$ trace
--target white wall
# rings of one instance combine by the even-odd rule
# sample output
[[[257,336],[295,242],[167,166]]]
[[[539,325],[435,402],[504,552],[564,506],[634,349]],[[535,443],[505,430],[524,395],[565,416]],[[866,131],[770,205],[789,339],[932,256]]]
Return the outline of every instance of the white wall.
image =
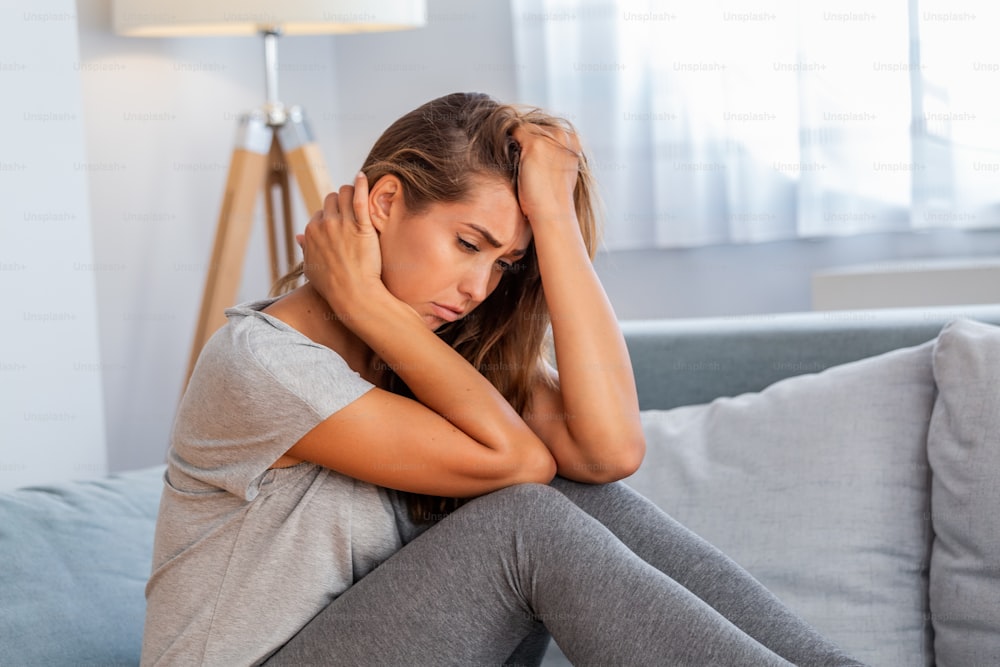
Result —
[[[161,462],[181,387],[236,124],[236,115],[259,105],[264,98],[261,48],[256,38],[141,39],[113,36],[110,27],[110,0],[78,0],[80,63],[93,221],[95,262],[104,268],[96,273],[109,460],[114,471]],[[377,135],[397,116],[438,95],[459,90],[481,90],[505,100],[528,102],[516,98],[515,73],[531,63],[514,63],[509,3],[428,0],[429,26],[403,33],[281,39],[281,98],[305,106],[334,182],[348,182]],[[600,255],[597,266],[620,318],[742,314],[810,309],[810,276],[817,268],[894,258],[1000,253],[1000,232],[888,235],[682,250],[642,250]],[[241,299],[257,298],[268,291],[259,234],[253,241]]]
[[[95,276],[105,269],[93,257],[87,183],[92,165],[85,153],[75,7],[72,0],[51,0],[0,6],[0,90],[4,91],[0,112],[0,262],[0,328],[3,344],[0,348],[0,489],[102,474],[106,468],[101,373],[105,366],[99,352]]]

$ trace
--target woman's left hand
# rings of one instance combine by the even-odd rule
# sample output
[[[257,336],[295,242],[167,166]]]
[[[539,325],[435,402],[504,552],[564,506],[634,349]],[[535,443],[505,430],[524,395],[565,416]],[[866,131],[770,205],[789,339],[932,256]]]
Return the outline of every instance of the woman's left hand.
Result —
[[[534,227],[536,222],[550,218],[558,217],[562,218],[575,215],[574,192],[577,183],[582,156],[579,138],[569,131],[556,127],[525,124],[514,130],[513,137],[519,144],[521,150],[518,181],[519,204],[529,223]]]

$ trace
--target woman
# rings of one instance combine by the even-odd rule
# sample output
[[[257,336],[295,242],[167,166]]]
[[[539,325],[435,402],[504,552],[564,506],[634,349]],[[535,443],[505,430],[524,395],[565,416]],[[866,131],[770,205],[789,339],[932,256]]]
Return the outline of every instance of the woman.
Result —
[[[398,119],[375,144],[354,184],[330,195],[303,234],[304,265],[279,288],[288,289],[303,272],[308,281],[283,296],[232,308],[227,323],[205,346],[180,406],[169,452],[148,595],[143,664],[422,665],[538,664],[550,633],[575,664],[855,664],[793,615],[745,572],[618,481],[638,468],[645,450],[628,354],[611,308],[591,265],[596,236],[593,185],[578,141],[569,125],[537,110],[517,109],[478,94],[454,94],[430,102]],[[543,358],[550,324],[558,373]]]

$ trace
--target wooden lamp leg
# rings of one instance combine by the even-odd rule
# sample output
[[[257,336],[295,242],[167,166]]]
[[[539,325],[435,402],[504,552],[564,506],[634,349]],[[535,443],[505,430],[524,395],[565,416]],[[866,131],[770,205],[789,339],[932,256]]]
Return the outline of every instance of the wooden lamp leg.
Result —
[[[290,187],[290,168],[276,135],[269,156],[269,168],[264,184],[265,223],[266,227],[271,281],[272,285],[290,269],[293,261],[293,248],[289,247],[289,242],[292,238],[292,207]],[[279,241],[279,225],[284,230],[283,241]],[[285,253],[284,258],[278,256],[283,244]]]
[[[322,209],[324,199],[334,188],[327,171],[319,148],[316,144],[307,143],[287,152],[287,158],[291,170],[298,184],[299,189],[310,215]]]
[[[284,151],[291,172],[297,182],[307,210],[310,215],[322,209],[324,199],[334,188],[328,173],[319,147],[315,144],[301,111],[293,108],[288,121],[278,129],[278,139]]]
[[[272,278],[283,272],[279,266],[277,246],[278,224],[271,188],[280,191],[285,252],[288,263],[284,270],[290,269],[296,253],[287,178],[289,174],[296,180],[307,210],[311,213],[322,209],[323,200],[333,188],[319,148],[313,141],[300,109],[293,108],[286,121],[278,126],[268,125],[263,114],[251,114],[241,117],[237,145],[233,152],[198,321],[191,352],[185,387],[204,345],[215,331],[225,323],[224,311],[235,303],[242,278],[243,268],[253,222],[253,215],[261,190],[265,189],[267,204],[267,232]]]
[[[185,385],[193,370],[201,349],[214,332],[225,322],[224,310],[234,304],[241,280],[242,270],[253,222],[255,206],[268,169],[268,153],[274,131],[262,119],[250,115],[241,118],[237,145],[233,152],[226,183],[225,190],[192,348]]]

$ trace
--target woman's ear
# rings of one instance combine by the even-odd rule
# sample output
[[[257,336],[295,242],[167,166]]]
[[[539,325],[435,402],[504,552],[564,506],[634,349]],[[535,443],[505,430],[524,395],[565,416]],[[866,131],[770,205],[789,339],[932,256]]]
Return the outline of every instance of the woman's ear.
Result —
[[[387,174],[379,178],[368,194],[369,212],[372,225],[380,234],[389,220],[393,208],[402,206],[402,187],[400,179],[393,174]]]

